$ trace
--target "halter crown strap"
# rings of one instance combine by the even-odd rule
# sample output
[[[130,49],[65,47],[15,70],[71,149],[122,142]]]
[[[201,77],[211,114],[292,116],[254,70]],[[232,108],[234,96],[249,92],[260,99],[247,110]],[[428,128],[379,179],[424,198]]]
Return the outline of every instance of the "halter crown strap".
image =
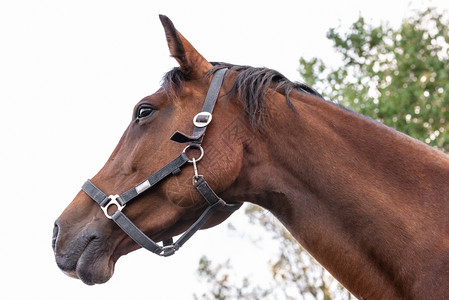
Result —
[[[211,84],[206,96],[201,112],[194,117],[194,122],[195,126],[192,135],[188,135],[177,130],[170,138],[172,140],[179,143],[201,143],[206,130],[208,125],[212,119],[212,113],[216,103],[224,78],[227,69],[223,68],[216,71],[211,81]]]
[[[122,213],[122,209],[133,199],[159,182],[171,175],[175,175],[179,173],[184,165],[189,162],[193,163],[196,171],[196,163],[195,159],[189,160],[184,151],[176,158],[142,182],[121,195],[112,195],[108,196],[89,180],[83,184],[82,190],[97,203],[100,205],[106,216],[111,219],[126,233],[136,242],[145,249],[162,256],[169,256],[175,253],[195,232],[199,230],[216,211],[235,211],[242,205],[241,203],[229,204],[217,196],[207,183],[203,177],[195,174],[194,186],[207,202],[209,206],[192,226],[174,243],[172,238],[163,242],[163,246],[159,245],[141,231],[126,215]],[[212,112],[218,97],[224,77],[227,69],[219,69],[214,75],[201,112],[195,116],[193,121],[195,126],[192,136],[188,136],[178,131],[173,134],[171,139],[179,143],[189,142],[199,148],[203,151],[200,145],[206,129],[212,118]],[[109,211],[110,206],[116,206],[116,210],[110,215]]]

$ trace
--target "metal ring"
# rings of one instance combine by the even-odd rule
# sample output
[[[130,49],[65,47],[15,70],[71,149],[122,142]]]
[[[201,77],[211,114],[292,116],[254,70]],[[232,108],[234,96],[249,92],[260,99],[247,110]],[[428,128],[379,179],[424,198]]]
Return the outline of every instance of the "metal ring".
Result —
[[[183,153],[187,154],[186,153],[187,149],[191,148],[189,147],[195,148],[200,150],[201,152],[200,156],[197,158],[195,158],[196,163],[197,162],[200,161],[203,157],[204,155],[204,151],[200,144],[198,145],[191,144],[189,145],[188,146],[184,148]],[[189,163],[193,163],[193,159],[189,159],[188,161]]]

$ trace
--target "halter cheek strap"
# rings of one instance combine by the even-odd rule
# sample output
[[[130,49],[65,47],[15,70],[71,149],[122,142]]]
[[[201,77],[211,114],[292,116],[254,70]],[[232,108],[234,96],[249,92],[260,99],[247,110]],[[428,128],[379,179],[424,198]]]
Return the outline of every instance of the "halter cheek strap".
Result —
[[[181,132],[177,131],[172,135],[171,140],[181,143],[189,143],[182,153],[176,158],[142,182],[121,195],[107,195],[97,187],[88,179],[84,184],[81,189],[91,198],[100,205],[107,218],[112,220],[137,243],[144,248],[156,254],[163,256],[169,256],[174,254],[195,232],[199,230],[216,211],[235,211],[241,207],[242,203],[227,203],[216,195],[203,177],[197,173],[196,163],[202,158],[204,152],[201,144],[207,127],[210,123],[212,119],[212,113],[219,94],[224,77],[227,69],[219,69],[214,75],[203,105],[202,111],[195,116],[193,120],[195,127],[191,136],[185,134]],[[139,229],[122,211],[127,204],[138,196],[169,176],[178,174],[187,163],[193,163],[195,174],[193,179],[193,185],[206,201],[209,205],[194,224],[190,226],[176,242],[171,238],[163,242],[163,247],[155,242]],[[201,156],[198,158],[189,159],[185,152],[190,147],[196,148],[201,150]],[[110,215],[109,211],[114,205],[117,209]]]

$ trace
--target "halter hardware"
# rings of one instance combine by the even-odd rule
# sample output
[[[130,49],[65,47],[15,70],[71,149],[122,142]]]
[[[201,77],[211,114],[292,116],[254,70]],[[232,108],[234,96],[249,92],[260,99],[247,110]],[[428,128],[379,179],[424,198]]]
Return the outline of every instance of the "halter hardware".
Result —
[[[159,256],[164,257],[170,256],[174,254],[177,249],[175,249],[175,245],[173,244],[169,245],[167,245],[162,247],[162,252],[158,254]]]
[[[203,112],[205,111],[198,113],[193,119],[193,124],[197,127],[201,128],[206,126],[209,125],[212,120],[212,114],[208,112]]]
[[[190,144],[186,147],[184,148],[183,153],[187,155],[186,152],[187,150],[191,148],[195,149],[199,149],[200,151],[200,156],[197,158],[196,159],[194,158],[188,160],[189,163],[193,163],[194,161],[198,162],[203,158],[204,154],[204,150],[201,146],[200,144],[192,144],[194,143]]]
[[[203,175],[199,175],[198,173],[197,164],[197,159],[196,161],[194,157],[192,160],[192,162],[194,170],[194,175],[192,179],[192,184],[195,186],[199,179],[203,177]]]
[[[200,146],[206,130],[212,119],[212,112],[218,97],[227,68],[216,71],[213,77],[203,105],[202,111],[195,116],[193,120],[195,127],[192,135],[190,136],[178,131],[173,134],[170,139],[179,143],[190,143],[179,156],[142,182],[121,195],[112,195],[108,196],[89,180],[86,181],[82,187],[83,191],[96,202],[100,205],[107,218],[111,219],[140,246],[160,256],[169,256],[174,254],[195,232],[199,230],[216,211],[235,211],[241,207],[242,203],[227,203],[215,194],[202,175],[198,175],[197,164],[204,156],[204,149]],[[178,174],[183,166],[188,163],[192,163],[194,168],[193,185],[209,205],[193,225],[191,225],[177,241],[173,242],[173,238],[163,241],[163,247],[155,242],[139,229],[122,211],[126,204],[141,194],[169,176]],[[186,153],[189,148],[200,149],[200,156],[197,158],[189,158]],[[110,215],[107,210],[114,204],[118,209]]]
[[[113,214],[110,215],[108,211],[109,208],[113,205],[115,205],[117,208],[116,212],[117,211],[122,211],[122,209],[127,205],[122,205],[118,200],[120,196],[118,195],[111,195],[105,200],[109,200],[105,206],[100,206],[104,213],[107,218],[112,219],[112,216]]]

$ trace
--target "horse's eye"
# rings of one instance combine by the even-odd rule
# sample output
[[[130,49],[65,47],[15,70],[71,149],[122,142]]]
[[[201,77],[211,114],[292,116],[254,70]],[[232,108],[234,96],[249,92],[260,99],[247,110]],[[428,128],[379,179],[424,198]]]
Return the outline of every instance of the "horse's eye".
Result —
[[[154,109],[151,107],[147,105],[143,105],[138,108],[136,114],[136,120],[142,120],[148,117],[153,113]]]

